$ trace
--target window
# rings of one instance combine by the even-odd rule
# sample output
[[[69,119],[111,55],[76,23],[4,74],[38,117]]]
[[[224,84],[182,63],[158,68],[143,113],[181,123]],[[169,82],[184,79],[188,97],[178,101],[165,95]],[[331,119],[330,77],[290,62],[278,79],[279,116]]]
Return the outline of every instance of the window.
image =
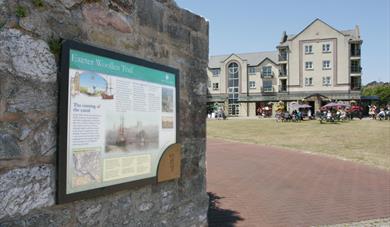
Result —
[[[249,88],[251,89],[255,89],[256,88],[256,84],[255,81],[249,81]]]
[[[263,66],[262,69],[262,75],[265,76],[272,76],[272,67],[270,66]]]
[[[323,69],[331,69],[330,65],[330,61],[328,60],[324,60],[323,63]]]
[[[239,101],[238,103],[239,95],[239,68],[238,64],[233,62],[228,65],[228,114],[231,115],[238,115],[239,113]]]
[[[305,68],[306,70],[310,70],[313,69],[313,62],[305,62]]]
[[[325,77],[323,77],[322,80],[322,85],[325,86],[330,86],[331,84],[331,77],[329,76]]]
[[[305,86],[312,86],[313,84],[313,78],[311,77],[306,77],[305,80]]]
[[[257,70],[257,68],[253,66],[249,66],[248,69],[248,74],[255,74]]]
[[[313,53],[313,49],[312,45],[305,45],[305,54],[312,54]]]
[[[219,84],[217,83],[213,83],[213,90],[218,90],[219,88]]]
[[[360,60],[358,59],[356,60],[351,60],[351,73],[361,73],[361,69]]]
[[[322,51],[325,53],[331,52],[330,49],[330,44],[323,44],[322,47]]]
[[[351,47],[351,56],[360,56],[361,53],[359,52],[361,52],[360,48],[360,44],[358,43],[352,43],[350,49]]]
[[[361,77],[359,76],[352,76],[351,79],[351,90],[360,90],[361,88]]]
[[[219,68],[215,68],[210,70],[212,72],[213,76],[219,76],[220,72],[220,69]]]
[[[263,91],[266,92],[272,92],[273,88],[272,84],[272,80],[264,80],[263,83]]]
[[[211,87],[211,82],[212,81],[208,80],[208,87]]]

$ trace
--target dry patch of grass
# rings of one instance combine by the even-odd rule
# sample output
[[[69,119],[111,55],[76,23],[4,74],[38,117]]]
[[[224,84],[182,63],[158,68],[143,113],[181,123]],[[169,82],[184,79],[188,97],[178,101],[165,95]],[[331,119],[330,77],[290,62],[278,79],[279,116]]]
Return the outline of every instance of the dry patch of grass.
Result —
[[[239,142],[251,143],[288,148],[298,150],[329,155],[344,159],[347,159],[390,170],[390,121],[356,120],[346,122],[331,124],[321,124],[317,121],[305,121],[300,123],[286,122],[288,123],[276,122],[273,120],[265,120],[250,119],[246,120],[229,120],[223,121],[211,120],[207,122],[207,136],[210,138],[217,138],[231,140]]]

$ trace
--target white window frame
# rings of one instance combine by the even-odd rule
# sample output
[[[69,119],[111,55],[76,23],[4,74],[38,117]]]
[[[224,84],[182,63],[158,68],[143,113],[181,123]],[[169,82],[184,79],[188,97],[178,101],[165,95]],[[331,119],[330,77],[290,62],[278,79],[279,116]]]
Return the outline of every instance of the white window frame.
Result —
[[[305,54],[312,54],[313,52],[313,45],[305,45]]]
[[[249,88],[252,89],[256,89],[256,82],[254,81],[249,81]]]
[[[313,66],[313,62],[311,61],[306,61],[305,64],[305,69],[308,70],[313,70],[314,68]]]
[[[265,76],[272,76],[272,66],[263,66],[262,69],[262,74]]]
[[[273,85],[274,85],[272,81],[273,80],[264,80],[263,83],[263,91],[266,92],[272,92],[273,90]],[[265,83],[270,83],[270,86],[266,86],[268,87],[264,86],[267,84]]]
[[[330,43],[326,43],[322,45],[322,52],[325,53],[330,53],[331,51],[331,44]]]
[[[324,70],[326,70],[331,69],[331,64],[330,60],[323,60],[322,62],[322,66]]]
[[[220,74],[220,68],[215,68],[211,69],[211,70],[213,77],[218,77]]]
[[[330,76],[324,76],[322,79],[322,85],[325,86],[331,86],[332,85],[332,81]]]
[[[214,83],[212,84],[213,86],[213,90],[219,90],[219,83]]]
[[[305,77],[305,86],[313,86],[313,77]]]
[[[257,70],[257,67],[255,66],[248,66],[248,74],[256,74]]]

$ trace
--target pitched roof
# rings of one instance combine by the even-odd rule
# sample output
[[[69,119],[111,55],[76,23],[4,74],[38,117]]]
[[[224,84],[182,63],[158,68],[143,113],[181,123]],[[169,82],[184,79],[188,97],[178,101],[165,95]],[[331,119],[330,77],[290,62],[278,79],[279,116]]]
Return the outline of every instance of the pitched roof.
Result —
[[[278,56],[278,52],[276,51],[267,51],[265,52],[244,53],[238,54],[234,54],[244,60],[246,60],[248,64],[253,66],[257,65],[263,61],[268,58],[276,64]],[[209,68],[220,68],[222,63],[223,62],[228,58],[233,55],[233,54],[226,55],[210,56],[209,61]]]
[[[351,36],[352,39],[358,39],[358,37],[356,37],[356,31],[355,29],[347,30],[340,30],[336,29],[325,22],[318,18],[317,18],[313,21],[296,35],[290,34],[287,35],[287,40],[291,40],[293,39],[302,33],[313,24],[317,21],[321,22],[329,27],[334,30],[346,36]]]
[[[352,30],[345,30],[339,31],[342,33],[346,36],[351,36],[352,39],[358,39],[358,37],[356,37],[356,33],[355,29],[350,29]]]

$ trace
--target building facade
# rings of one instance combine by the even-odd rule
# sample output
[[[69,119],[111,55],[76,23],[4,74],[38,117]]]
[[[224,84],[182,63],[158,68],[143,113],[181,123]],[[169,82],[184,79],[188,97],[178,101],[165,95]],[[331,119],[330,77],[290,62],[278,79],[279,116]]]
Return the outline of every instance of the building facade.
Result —
[[[326,102],[333,100],[349,102],[360,98],[361,76],[362,71],[360,49],[362,42],[358,25],[352,30],[339,31],[317,18],[299,33],[295,35],[288,35],[284,31],[276,51],[214,56],[210,57],[208,70],[208,103],[213,104],[217,103],[223,106],[229,116],[254,116],[259,114],[259,109],[272,108],[272,104],[282,100],[287,105],[292,102],[305,102],[313,107],[313,111],[317,110]]]

